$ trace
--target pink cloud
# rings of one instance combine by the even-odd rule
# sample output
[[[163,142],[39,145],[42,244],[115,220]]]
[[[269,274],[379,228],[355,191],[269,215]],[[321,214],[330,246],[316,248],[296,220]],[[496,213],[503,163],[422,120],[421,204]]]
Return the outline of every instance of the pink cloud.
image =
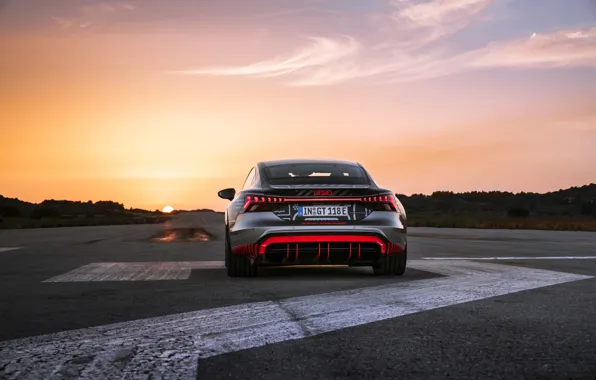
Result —
[[[542,33],[535,33],[529,37],[488,43],[485,47],[455,53],[450,50],[449,39],[456,32],[464,30],[474,23],[486,19],[486,11],[495,0],[436,0],[425,2],[409,0],[391,0],[392,11],[383,15],[377,15],[373,18],[378,25],[382,25],[383,32],[374,39],[358,39],[353,36],[327,36],[311,37],[309,44],[279,58],[265,59],[259,62],[231,67],[214,67],[185,70],[180,73],[200,75],[262,77],[287,77],[284,83],[300,86],[329,85],[366,78],[368,83],[380,83],[413,81],[450,75],[458,72],[488,68],[549,68],[569,66],[596,66],[596,27],[554,30]],[[372,20],[369,14],[361,18],[364,25]]]
[[[101,23],[110,14],[121,11],[133,11],[137,9],[136,5],[131,2],[118,2],[120,1],[110,2],[107,1],[83,6],[80,9],[81,16],[72,18],[52,17],[53,19],[61,29],[70,29],[75,26],[82,29],[86,29],[93,25]]]

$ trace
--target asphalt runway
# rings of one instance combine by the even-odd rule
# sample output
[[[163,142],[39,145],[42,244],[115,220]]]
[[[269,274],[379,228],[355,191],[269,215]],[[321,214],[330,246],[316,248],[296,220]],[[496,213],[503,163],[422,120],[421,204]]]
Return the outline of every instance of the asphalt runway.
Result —
[[[403,277],[375,277],[370,268],[271,268],[261,271],[258,278],[228,278],[223,267],[222,215],[211,213],[182,214],[169,224],[0,231],[0,379],[369,379],[596,379],[596,233],[410,228],[408,269]],[[186,241],[179,241],[166,230],[184,231]],[[204,232],[192,235],[192,227]]]

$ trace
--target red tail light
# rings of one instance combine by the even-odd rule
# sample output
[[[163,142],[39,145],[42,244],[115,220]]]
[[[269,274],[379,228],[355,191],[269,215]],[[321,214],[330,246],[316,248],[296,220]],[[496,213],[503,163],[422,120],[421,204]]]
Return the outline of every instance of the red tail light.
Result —
[[[393,194],[382,194],[374,196],[360,197],[337,197],[313,198],[309,197],[299,198],[288,198],[276,196],[256,195],[252,194],[246,196],[240,213],[273,211],[283,203],[304,202],[328,203],[331,202],[356,202],[364,204],[368,208],[374,211],[380,211],[401,212],[401,206]]]
[[[397,202],[393,194],[380,194],[382,195],[375,196],[363,197],[362,200],[366,207],[374,211],[387,211],[398,212]]]
[[[245,197],[245,201],[242,208],[242,212],[254,212],[271,211],[278,207],[281,204],[285,202],[285,198],[279,197],[275,197],[260,195],[248,195]]]

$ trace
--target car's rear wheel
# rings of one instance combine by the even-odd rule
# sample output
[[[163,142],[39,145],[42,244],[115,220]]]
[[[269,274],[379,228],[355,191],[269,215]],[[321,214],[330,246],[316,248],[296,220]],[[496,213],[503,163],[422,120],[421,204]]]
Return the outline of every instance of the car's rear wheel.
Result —
[[[375,275],[395,275],[400,276],[404,274],[406,269],[407,259],[407,248],[403,253],[397,253],[385,255],[382,263],[376,266],[373,266],[373,271]]]
[[[226,253],[225,251],[227,274],[231,277],[255,277],[257,274],[257,265],[248,258],[236,255],[235,256],[232,252],[228,234],[226,232]]]
[[[227,270],[228,276],[233,277],[255,277],[257,274],[257,265],[249,259],[247,258],[232,254],[231,253],[229,264]]]
[[[225,240],[225,267],[228,268],[229,268],[230,257],[231,255],[231,249],[228,234],[227,228],[226,227]]]

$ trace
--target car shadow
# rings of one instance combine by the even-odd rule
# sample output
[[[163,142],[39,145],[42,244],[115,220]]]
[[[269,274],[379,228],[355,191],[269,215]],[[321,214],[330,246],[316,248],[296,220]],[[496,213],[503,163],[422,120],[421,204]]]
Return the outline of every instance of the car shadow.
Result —
[[[258,278],[274,278],[278,279],[287,278],[292,280],[301,279],[307,280],[320,279],[334,280],[335,279],[348,279],[361,278],[377,280],[383,282],[408,281],[440,277],[438,274],[408,268],[403,276],[378,276],[374,274],[371,267],[324,266],[309,266],[297,267],[262,267],[258,269]]]

